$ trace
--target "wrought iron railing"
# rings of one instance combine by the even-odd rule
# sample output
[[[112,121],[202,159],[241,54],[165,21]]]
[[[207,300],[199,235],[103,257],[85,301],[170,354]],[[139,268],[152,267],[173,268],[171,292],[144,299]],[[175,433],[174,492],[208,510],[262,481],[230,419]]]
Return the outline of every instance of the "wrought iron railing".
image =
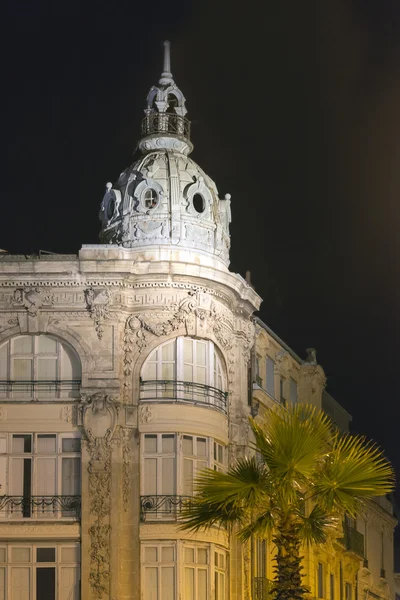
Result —
[[[32,519],[58,519],[69,518],[75,520],[80,520],[81,512],[81,496],[73,495],[41,496],[11,496],[5,495],[0,497],[0,519],[23,519],[27,518]]]
[[[141,129],[142,136],[147,136],[153,134],[167,134],[176,135],[190,140],[190,121],[183,117],[177,114],[152,112],[142,120]]]
[[[187,402],[209,406],[225,413],[227,412],[227,393],[211,386],[190,382],[171,380],[148,380],[140,382],[140,400],[150,401]]]
[[[362,558],[364,558],[364,535],[355,529],[355,528],[348,525],[344,521],[343,525],[343,529],[344,537],[339,541],[344,545],[346,549],[353,552]]]
[[[76,379],[72,380],[0,380],[0,399],[14,399],[18,400],[31,399],[37,399],[78,397],[81,385],[81,380]]]
[[[160,520],[176,520],[182,508],[190,503],[191,497],[189,496],[165,495],[145,495],[140,497],[141,517],[141,521]]]
[[[253,577],[253,596],[254,600],[270,600],[272,597],[271,590],[273,583],[272,581],[264,577]]]

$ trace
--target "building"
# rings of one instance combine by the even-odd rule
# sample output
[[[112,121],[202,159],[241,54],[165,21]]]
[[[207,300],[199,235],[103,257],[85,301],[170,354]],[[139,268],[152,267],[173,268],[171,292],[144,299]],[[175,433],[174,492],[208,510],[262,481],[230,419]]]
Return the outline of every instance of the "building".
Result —
[[[165,43],[164,69],[158,85],[149,91],[136,158],[114,184],[107,184],[100,211],[101,245],[84,245],[77,256],[44,254],[37,256],[0,255],[0,485],[0,599],[15,600],[209,600],[267,598],[272,556],[267,541],[244,548],[225,531],[215,529],[193,535],[178,529],[177,520],[182,502],[193,494],[193,477],[205,466],[220,470],[249,450],[248,414],[262,414],[263,407],[304,398],[325,409],[345,429],[351,417],[324,391],[325,377],[311,350],[307,361],[302,361],[260,321],[252,317],[262,300],[242,277],[229,271],[230,195],[220,198],[215,184],[189,156],[192,150],[184,96],[171,78],[169,43]],[[353,545],[355,523],[348,523],[344,541],[333,540],[328,547],[312,550],[306,557],[307,581],[315,596],[340,600],[356,598],[356,581],[365,552]],[[379,519],[385,507],[376,508]]]

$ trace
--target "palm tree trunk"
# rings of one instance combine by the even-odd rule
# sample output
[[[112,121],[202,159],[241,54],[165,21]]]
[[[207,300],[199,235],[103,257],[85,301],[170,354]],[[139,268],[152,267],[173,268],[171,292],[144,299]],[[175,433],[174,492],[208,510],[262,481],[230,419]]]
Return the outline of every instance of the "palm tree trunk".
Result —
[[[281,519],[276,533],[272,539],[277,548],[277,553],[275,557],[276,565],[274,568],[275,577],[271,591],[275,600],[303,600],[305,594],[309,593],[309,590],[302,585],[302,578],[301,573],[303,569],[301,562],[303,557],[300,556],[300,550],[301,542],[296,524],[291,520],[289,516],[286,516]]]

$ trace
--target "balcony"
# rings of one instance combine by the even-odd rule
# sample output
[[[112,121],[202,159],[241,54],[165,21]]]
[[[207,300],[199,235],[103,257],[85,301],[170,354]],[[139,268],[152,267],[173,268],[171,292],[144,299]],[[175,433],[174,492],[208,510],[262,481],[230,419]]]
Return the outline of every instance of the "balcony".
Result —
[[[364,535],[362,534],[354,528],[344,523],[343,526],[344,537],[342,539],[338,540],[345,546],[346,550],[353,552],[361,558],[364,558]]]
[[[142,120],[141,129],[142,136],[147,136],[155,134],[162,134],[182,137],[190,141],[190,121],[183,117],[177,114],[151,112]]]
[[[178,516],[184,505],[191,501],[191,496],[163,495],[145,495],[140,497],[140,519],[142,522],[157,521],[176,521]]]
[[[79,397],[81,384],[81,380],[0,380],[0,400],[28,401],[31,400],[36,401],[40,400],[45,401],[52,401],[55,399],[67,399]]]
[[[61,496],[0,496],[0,520],[23,520],[27,519],[32,520],[58,520],[63,519],[79,521],[81,514],[81,496],[59,495]]]
[[[197,383],[172,380],[149,380],[140,382],[140,401],[147,401],[186,403],[213,408],[226,414],[227,412],[227,398],[228,394],[214,387]]]
[[[272,581],[264,577],[253,577],[253,596],[254,600],[267,600],[272,599],[271,590],[273,583]]]

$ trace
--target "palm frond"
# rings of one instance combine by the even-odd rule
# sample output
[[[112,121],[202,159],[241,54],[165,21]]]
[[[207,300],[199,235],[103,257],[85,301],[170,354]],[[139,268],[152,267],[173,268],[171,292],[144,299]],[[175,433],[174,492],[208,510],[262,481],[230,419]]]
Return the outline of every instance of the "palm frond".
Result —
[[[327,458],[319,480],[316,484],[315,492],[327,509],[331,511],[337,509],[343,510],[353,514],[358,511],[358,502],[370,498],[388,493],[394,489],[395,477],[392,466],[383,454],[382,450],[372,441],[367,440],[364,436],[344,435],[336,434],[332,449]]]
[[[241,541],[246,541],[253,536],[258,537],[262,539],[266,539],[272,532],[276,526],[277,522],[276,516],[273,510],[268,509],[254,519],[253,519],[238,531],[238,536]]]
[[[303,514],[299,514],[298,517],[300,522],[299,533],[302,540],[307,544],[317,543],[318,544],[325,542],[327,538],[327,530],[336,528],[338,524],[338,519],[327,513],[319,506],[315,505],[310,514],[307,516]]]
[[[265,423],[261,426],[256,423],[251,418],[250,422],[256,441],[256,446],[263,456],[272,476],[281,478],[308,479],[315,471],[316,465],[332,436],[331,424],[329,418],[323,413],[312,406],[304,405],[289,405],[288,410],[282,408],[267,411]]]

